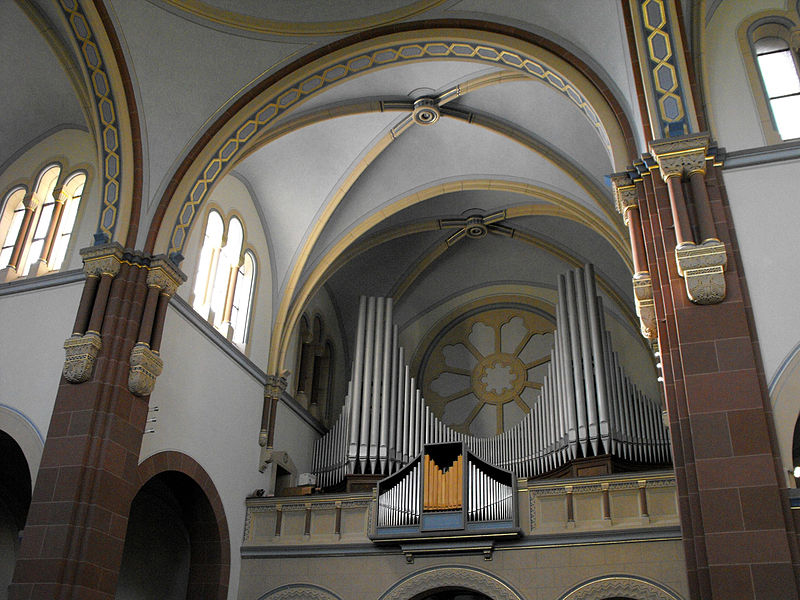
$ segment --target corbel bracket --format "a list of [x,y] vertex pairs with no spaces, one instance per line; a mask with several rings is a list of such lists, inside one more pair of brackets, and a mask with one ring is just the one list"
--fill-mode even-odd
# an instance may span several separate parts
[[678,272],[684,278],[688,297],[694,303],[704,305],[721,303],[726,297],[725,268],[727,264],[727,257],[724,244],[716,240],[709,240],[700,245],[689,245],[675,249]]

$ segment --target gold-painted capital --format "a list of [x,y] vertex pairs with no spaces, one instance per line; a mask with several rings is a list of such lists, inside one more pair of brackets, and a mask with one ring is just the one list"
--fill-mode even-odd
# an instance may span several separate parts
[[700,171],[705,172],[705,163],[709,145],[709,135],[704,133],[664,139],[651,142],[650,150],[660,169],[664,182],[673,177],[678,177]]
[[55,202],[63,205],[68,199],[68,195],[64,192],[63,185],[55,188],[52,193],[52,196]]
[[96,276],[109,275],[114,277],[118,274],[123,261],[123,247],[114,241],[113,243],[105,244],[81,249],[80,253],[83,259],[84,267],[84,272],[89,276],[93,275]]
[[187,278],[185,274],[179,269],[165,256],[160,255],[155,257],[151,260],[147,276],[147,282],[148,286],[154,286],[159,288],[161,292],[169,297],[173,295],[177,289]]

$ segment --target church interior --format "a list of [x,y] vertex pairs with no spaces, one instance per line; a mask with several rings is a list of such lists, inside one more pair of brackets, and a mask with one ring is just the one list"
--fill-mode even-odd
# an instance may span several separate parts
[[358,600],[788,600],[800,598],[800,271],[796,259],[800,208],[800,0],[742,0],[1,0],[0,10],[0,321],[0,600],[74,599]]

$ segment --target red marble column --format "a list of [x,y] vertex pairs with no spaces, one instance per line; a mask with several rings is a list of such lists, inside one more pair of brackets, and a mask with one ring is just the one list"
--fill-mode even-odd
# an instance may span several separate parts
[[[84,261],[118,261],[117,275],[103,275],[109,293],[100,294],[105,286],[101,283],[95,295],[87,283],[86,304],[94,295],[91,321],[86,327],[97,326],[102,345],[91,377],[83,383],[71,383],[62,378],[59,386],[21,547],[9,594],[11,600],[54,599],[113,600],[121,560],[130,504],[135,490],[139,453],[148,410],[146,398],[137,397],[128,389],[129,357],[140,328],[144,308],[150,259],[140,253],[125,251],[115,243],[92,249]],[[76,327],[81,328],[86,321],[88,312],[82,300]]]
[[[776,452],[769,400],[760,373],[755,333],[748,312],[744,279],[736,250],[725,274],[727,295],[720,304],[700,305],[688,301],[683,280],[678,273],[674,253],[681,227],[675,228],[676,211],[666,184],[662,180],[657,168],[642,181],[647,201],[642,211],[648,263],[653,281],[667,407],[670,423],[680,512],[691,595],[694,599],[739,598],[745,599],[778,598],[790,600],[798,598],[796,574],[797,540],[792,519],[786,508],[786,492]],[[729,213],[723,210],[724,194],[716,173],[709,178],[710,217],[725,248],[732,248],[733,228]],[[710,228],[707,221],[701,228],[704,239]],[[701,223],[709,217],[697,215]]]

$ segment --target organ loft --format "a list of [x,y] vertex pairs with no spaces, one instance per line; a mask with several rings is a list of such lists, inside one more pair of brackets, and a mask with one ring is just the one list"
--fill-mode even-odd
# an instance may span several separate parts
[[0,600],[774,600],[800,597],[800,322],[797,318],[800,130],[800,3],[796,0],[526,0],[363,0],[359,2],[250,0],[6,0],[0,6],[0,369]]

